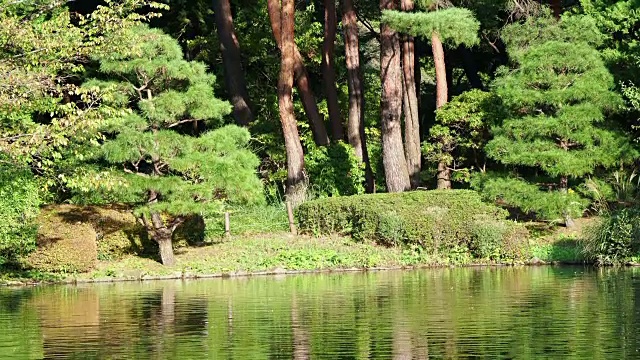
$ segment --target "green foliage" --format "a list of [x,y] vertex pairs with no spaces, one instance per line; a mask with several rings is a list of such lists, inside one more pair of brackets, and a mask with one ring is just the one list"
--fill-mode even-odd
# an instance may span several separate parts
[[567,264],[573,264],[584,263],[585,259],[584,252],[584,241],[565,237],[556,240],[550,243],[533,243],[531,246],[531,256],[545,262],[555,262]]
[[26,255],[35,249],[37,228],[35,224],[35,218],[39,211],[40,199],[38,185],[30,172],[3,165],[0,165],[0,266],[8,262],[14,262],[20,257]]
[[364,193],[364,183],[365,177],[364,166],[355,155],[353,148],[350,145],[343,142],[338,142],[325,147],[318,147],[310,145],[305,156],[305,167],[310,180],[311,192],[318,197],[334,196],[354,195]]
[[[359,241],[369,240],[388,245],[416,245],[424,248],[427,253],[450,255],[462,248],[468,254],[470,247],[477,248],[484,246],[486,230],[490,224],[500,227],[505,226],[503,233],[494,238],[501,237],[500,242],[505,239],[507,224],[504,220],[506,213],[498,208],[483,202],[474,191],[422,191],[397,194],[377,194],[315,200],[302,204],[297,211],[299,229],[304,232],[318,235],[336,233],[350,236]],[[477,256],[492,257],[492,254],[478,252]],[[505,253],[500,250],[500,257]]]
[[[96,141],[97,130],[111,114],[107,109],[99,107],[99,95],[92,90],[77,88],[78,78],[82,76],[89,59],[101,53],[110,53],[122,45],[114,33],[157,15],[153,10],[165,8],[161,4],[139,0],[108,1],[87,16],[77,15],[72,17],[64,2],[49,0],[34,2],[12,1],[2,0],[0,6],[0,72],[6,80],[0,91],[0,152],[9,155],[9,160],[22,165],[28,163],[37,168],[40,174],[55,177],[55,165],[63,157],[70,158],[78,154],[69,151],[70,144]],[[147,5],[152,11],[141,14],[136,11]]]
[[500,174],[488,173],[479,174],[472,179],[472,187],[480,192],[485,199],[511,208],[517,208],[525,214],[533,215],[537,218],[561,222],[564,216],[568,215],[574,218],[581,216],[588,205],[588,201],[580,197],[577,193],[570,189],[566,192],[554,191],[549,191],[545,184],[535,184],[520,178],[511,177]]
[[434,32],[440,36],[440,40],[444,43],[456,47],[462,44],[469,46],[473,46],[479,42],[478,33],[481,24],[475,19],[473,12],[467,9],[453,7],[451,8],[429,12],[420,12],[412,13],[387,10],[382,12],[382,21],[388,24],[399,32],[430,39]]
[[631,260],[631,258],[640,254],[640,212],[636,209],[622,209],[605,215],[601,218],[600,222],[587,231],[584,251],[587,258],[601,265],[619,265]]
[[[462,170],[471,170],[465,169],[465,165],[471,166],[478,165],[478,154],[483,148],[486,143],[490,126],[500,121],[500,100],[494,94],[478,90],[472,90],[455,97],[436,112],[436,122],[429,130],[430,138],[422,144],[422,150],[428,160],[434,163],[442,162],[456,169],[456,176]],[[469,165],[468,160],[474,161]],[[474,159],[467,159],[468,155]]]

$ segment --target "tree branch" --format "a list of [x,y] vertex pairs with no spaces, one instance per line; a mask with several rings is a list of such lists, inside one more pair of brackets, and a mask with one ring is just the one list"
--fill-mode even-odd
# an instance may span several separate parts
[[357,18],[364,27],[371,32],[378,41],[380,41],[380,34],[377,32],[375,30],[371,24],[365,19],[361,17],[359,13],[356,12],[356,16]]

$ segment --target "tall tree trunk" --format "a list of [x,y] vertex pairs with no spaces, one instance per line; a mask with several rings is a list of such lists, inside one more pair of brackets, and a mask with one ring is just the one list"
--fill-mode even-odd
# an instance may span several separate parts
[[150,212],[152,230],[151,233],[153,239],[158,243],[160,254],[162,264],[166,266],[173,266],[175,263],[175,259],[172,246],[172,235],[173,231],[165,226],[160,214],[156,212]]
[[[432,32],[432,49],[436,73],[436,108],[438,109],[448,102],[448,90],[446,69],[443,46],[439,36],[436,32]],[[451,189],[451,172],[448,165],[443,162],[438,163],[437,176],[437,189]]]
[[344,129],[338,101],[338,94],[336,84],[336,79],[334,61],[334,55],[336,35],[337,20],[335,0],[325,0],[325,18],[323,46],[322,67],[324,86],[327,100],[331,129],[332,137],[334,141],[344,140]]
[[[329,139],[324,121],[318,109],[315,96],[310,86],[309,77],[303,62],[302,56],[294,42],[293,47],[294,65],[294,77],[306,115],[307,115],[314,137],[315,143],[320,146],[325,146],[329,144]],[[269,15],[272,29],[276,43],[282,53],[282,48],[281,13],[280,0],[268,0],[267,2]]]
[[556,19],[560,19],[562,8],[561,0],[550,0],[551,6],[553,13],[553,14]]
[[372,170],[369,159],[364,128],[364,84],[360,64],[359,36],[356,11],[353,5],[353,0],[343,0],[343,14],[342,23],[344,31],[345,54],[348,76],[349,106],[348,113],[349,116],[347,128],[348,134],[348,141],[355,151],[355,155],[365,164],[366,190],[370,193],[374,191],[374,180]]
[[286,193],[287,199],[295,204],[299,204],[303,200],[305,190],[306,192],[304,173],[304,156],[302,147],[298,132],[294,111],[294,106],[292,96],[292,90],[294,78],[295,56],[294,30],[295,12],[294,0],[282,0],[281,19],[281,67],[278,85],[278,91],[279,109],[282,127],[285,141],[287,164],[287,184]]
[[[403,103],[405,127],[404,140],[405,140],[404,147],[411,187],[415,189],[419,186],[419,178],[421,167],[420,126],[419,126],[418,103],[416,88],[415,73],[415,46],[413,37],[404,34],[402,41],[402,55],[403,85]],[[412,11],[414,7],[413,0],[401,0],[401,10],[408,12]]]
[[244,126],[248,125],[254,118],[251,108],[248,95],[244,73],[242,68],[239,44],[235,33],[229,0],[213,0],[213,6],[215,19],[223,61],[225,82],[233,107],[233,114],[236,121],[239,125]]
[[[411,188],[402,139],[401,126],[402,92],[402,78],[401,59],[399,37],[396,31],[386,24],[382,23],[380,35],[381,69],[381,83],[382,87],[381,104],[381,121],[383,156],[383,164],[388,192],[402,192]],[[380,0],[380,10],[397,10],[397,0]]]

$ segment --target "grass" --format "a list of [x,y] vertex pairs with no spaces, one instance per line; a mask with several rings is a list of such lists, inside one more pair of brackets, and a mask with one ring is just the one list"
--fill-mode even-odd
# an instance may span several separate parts
[[93,278],[128,276],[138,270],[140,275],[159,276],[181,273],[194,275],[203,274],[247,273],[278,270],[332,270],[358,268],[393,267],[439,264],[429,256],[397,247],[386,247],[364,242],[357,243],[346,237],[326,237],[318,238],[303,236],[294,236],[284,233],[263,236],[245,237],[236,237],[217,243],[200,247],[179,249],[176,253],[177,263],[174,267],[165,267],[153,260],[130,256],[116,262],[100,262],[97,269],[92,273],[83,275]]
[[597,219],[593,218],[583,218],[575,220],[575,226],[571,228],[559,227],[555,227],[539,223],[532,223],[526,224],[532,235],[530,241],[531,256],[545,262],[570,264],[585,263],[586,261],[584,253],[584,232]]

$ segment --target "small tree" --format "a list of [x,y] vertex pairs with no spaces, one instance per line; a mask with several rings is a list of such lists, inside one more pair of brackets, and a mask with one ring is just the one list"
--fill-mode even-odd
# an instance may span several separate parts
[[[635,152],[630,146],[627,138],[605,123],[605,114],[619,106],[621,102],[617,94],[613,92],[614,81],[594,46],[601,37],[588,19],[575,17],[563,19],[559,24],[547,18],[531,20],[524,24],[514,25],[505,30],[505,37],[513,60],[512,69],[504,69],[495,87],[511,113],[500,127],[493,129],[494,139],[487,144],[486,151],[490,157],[506,165],[532,169],[535,176],[523,181],[556,194],[556,198],[568,199],[561,214],[548,214],[562,216],[569,227],[572,223],[571,216],[580,215],[580,211],[570,210],[575,201],[564,195],[568,192],[570,178],[579,179],[594,172],[598,167],[609,167],[632,157]],[[511,199],[502,199],[519,207],[521,199],[517,196]]]
[[220,210],[224,203],[259,203],[263,201],[262,187],[255,170],[260,161],[246,147],[250,137],[247,130],[234,126],[227,126],[211,131],[206,129],[221,125],[223,117],[231,112],[231,105],[215,98],[212,87],[214,80],[201,63],[184,61],[178,42],[158,30],[140,27],[124,31],[122,36],[126,45],[120,51],[100,59],[100,78],[85,83],[85,87],[99,89],[103,94],[104,106],[129,109],[127,116],[112,119],[107,139],[101,147],[99,159],[113,165],[111,171],[83,177],[69,183],[78,190],[91,190],[94,184],[117,200],[137,204],[136,214],[154,240],[159,244],[162,264],[173,265],[172,233],[189,215],[200,214],[208,208]]
[[422,150],[428,160],[434,163],[443,164],[459,175],[457,178],[463,180],[468,179],[471,169],[474,165],[479,168],[485,166],[481,163],[483,156],[482,150],[488,140],[489,129],[500,117],[499,113],[501,108],[499,98],[494,94],[478,90],[472,90],[455,97],[441,108],[437,110],[435,124],[431,127],[429,139],[423,143]]

